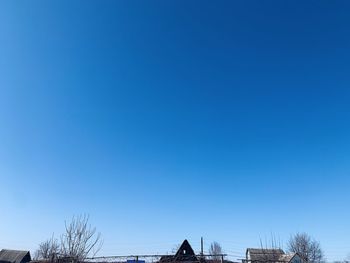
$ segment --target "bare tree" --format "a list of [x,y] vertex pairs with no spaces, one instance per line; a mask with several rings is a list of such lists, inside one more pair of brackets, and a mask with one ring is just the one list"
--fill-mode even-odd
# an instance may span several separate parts
[[76,262],[82,261],[88,257],[93,257],[101,249],[102,243],[101,237],[100,233],[96,233],[96,228],[92,228],[89,222],[89,217],[85,215],[81,216],[73,217],[70,223],[65,223],[65,232],[61,236],[60,242],[52,236],[52,238],[39,244],[39,247],[35,254],[34,258],[38,260],[43,259],[49,260],[53,262],[59,257],[64,258],[69,258]]
[[54,234],[51,238],[39,244],[39,247],[35,252],[34,258],[35,260],[48,259],[52,261],[56,258],[60,251],[60,246],[57,239],[54,238]]
[[93,257],[100,250],[102,245],[101,234],[96,232],[96,228],[92,228],[89,222],[89,217],[85,215],[81,216],[74,217],[69,224],[65,223],[65,233],[61,237],[61,253],[64,257],[68,257],[73,258],[79,261],[82,261],[88,257]]
[[321,263],[324,259],[324,255],[319,242],[311,238],[308,234],[304,233],[298,233],[293,236],[290,239],[288,243],[288,249],[290,252],[294,252],[299,254],[306,262],[317,263]]
[[214,241],[215,242],[212,242],[209,248],[209,255],[211,255],[211,259],[215,260],[216,261],[220,261],[221,259],[221,255],[223,254],[223,250],[220,244],[219,243]]

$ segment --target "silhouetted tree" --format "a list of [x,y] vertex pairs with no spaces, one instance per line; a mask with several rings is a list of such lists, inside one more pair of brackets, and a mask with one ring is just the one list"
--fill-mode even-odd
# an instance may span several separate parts
[[81,216],[73,217],[72,221],[69,224],[65,223],[65,233],[61,237],[61,254],[65,257],[69,257],[77,259],[78,261],[82,261],[88,257],[93,257],[100,250],[102,245],[101,234],[96,232],[96,228],[91,227],[89,223],[89,217],[85,215]]
[[290,252],[294,252],[299,254],[306,262],[317,263],[321,263],[324,259],[324,255],[319,242],[311,238],[308,234],[304,233],[298,233],[293,236],[290,239],[288,243],[288,249]]
[[212,259],[219,262],[221,259],[221,254],[223,254],[223,250],[220,244],[219,243],[214,241],[215,242],[212,242],[209,248],[209,255],[212,255],[211,258]]
[[75,261],[84,261],[88,257],[93,257],[100,250],[102,245],[101,234],[96,232],[96,228],[91,227],[89,223],[89,217],[85,215],[79,215],[81,216],[73,217],[70,223],[65,222],[65,232],[61,235],[61,239],[59,243],[54,237],[50,239],[39,244],[39,248],[35,253],[34,259],[44,259],[53,261],[59,257],[64,258],[69,258]]
[[57,239],[54,238],[54,234],[52,237],[52,238],[45,241],[39,244],[39,248],[35,251],[34,258],[36,260],[49,259],[52,261],[57,257],[60,252],[60,246]]

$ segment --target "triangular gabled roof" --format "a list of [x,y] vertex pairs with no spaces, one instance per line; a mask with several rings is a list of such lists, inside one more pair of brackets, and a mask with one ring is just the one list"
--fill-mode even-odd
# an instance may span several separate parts
[[191,246],[187,240],[184,240],[180,247],[175,255],[176,258],[182,256],[195,256],[195,253]]
[[187,240],[184,240],[175,255],[163,256],[160,260],[159,262],[163,263],[168,262],[199,262],[199,260],[196,256],[194,251],[191,246]]

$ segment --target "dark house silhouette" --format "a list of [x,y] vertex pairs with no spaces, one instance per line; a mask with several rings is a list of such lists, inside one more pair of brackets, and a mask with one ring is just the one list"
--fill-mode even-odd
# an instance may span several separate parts
[[30,261],[31,261],[30,251],[26,251],[12,250],[4,249],[0,251],[0,263],[26,263]]
[[196,256],[194,251],[191,246],[187,240],[184,240],[184,241],[180,247],[175,255],[164,256],[160,258],[159,263],[167,263],[186,262],[195,262],[200,263],[198,262],[203,262],[205,261],[201,259]]

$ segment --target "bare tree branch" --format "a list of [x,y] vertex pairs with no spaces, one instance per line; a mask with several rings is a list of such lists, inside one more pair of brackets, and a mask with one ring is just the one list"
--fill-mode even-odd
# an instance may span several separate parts
[[56,258],[60,251],[60,247],[57,239],[56,239],[53,234],[51,238],[39,244],[39,248],[35,251],[34,259],[37,260],[39,260],[44,259],[53,261]]
[[209,248],[209,253],[211,256],[212,254],[211,259],[217,262],[220,262],[221,258],[221,256],[219,255],[223,254],[223,250],[220,244],[219,243],[214,241],[215,242],[212,242]]
[[297,253],[302,257],[303,257],[306,262],[315,263],[319,263],[323,261],[324,259],[324,255],[319,242],[311,238],[308,234],[304,233],[298,233],[293,236],[290,239],[288,243],[288,251]]
[[89,217],[85,215],[81,215],[72,218],[70,223],[65,222],[65,232],[61,236],[60,243],[52,235],[52,238],[39,244],[39,247],[35,254],[34,258],[39,260],[40,259],[44,259],[54,261],[58,256],[62,257],[69,258],[77,262],[82,261],[88,257],[94,257],[99,250],[101,249],[102,245],[101,234],[96,232],[96,228],[91,227],[89,223]]
[[61,254],[66,257],[76,258],[79,262],[89,257],[93,257],[100,250],[102,245],[101,234],[96,232],[96,228],[92,228],[89,222],[89,217],[85,215],[81,216],[74,217],[69,224],[65,223],[65,233],[61,237]]

